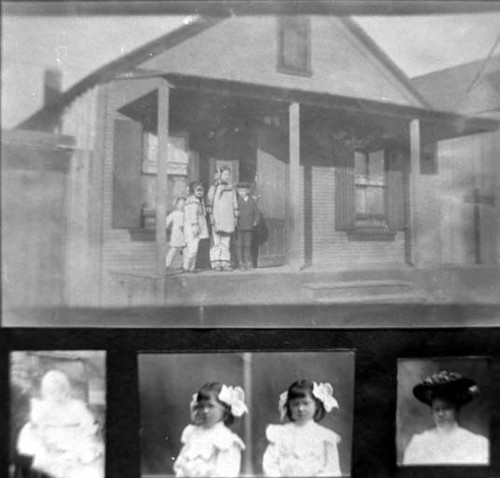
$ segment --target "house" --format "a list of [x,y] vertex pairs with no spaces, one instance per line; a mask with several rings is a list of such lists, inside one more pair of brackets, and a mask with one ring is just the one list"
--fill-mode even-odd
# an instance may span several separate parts
[[[499,125],[492,119],[439,111],[414,82],[410,81],[351,18],[333,16],[258,16],[202,17],[98,69],[20,125],[20,129],[60,132],[75,138],[72,168],[67,280],[69,305],[165,304],[176,291],[198,304],[208,300],[206,290],[196,295],[190,287],[202,278],[165,277],[164,260],[167,245],[163,222],[175,196],[183,195],[188,182],[199,179],[208,188],[216,167],[229,164],[235,181],[253,182],[268,234],[258,253],[258,270],[250,274],[261,274],[257,281],[269,288],[280,286],[264,272],[266,267],[278,267],[302,287],[303,278],[314,280],[316,272],[360,271],[357,279],[377,279],[386,271],[416,271],[448,260],[446,254],[440,255],[439,215],[434,209],[443,174],[439,154],[447,141],[474,142],[478,134],[493,134]],[[311,284],[311,294],[331,289],[329,283]],[[233,281],[220,274],[206,279],[212,284]],[[487,260],[497,263],[492,254]]]
[[[435,196],[440,209],[438,220],[442,227],[435,229],[435,238],[429,239],[440,245],[440,249],[435,248],[433,260],[443,263],[463,265],[474,264],[489,266],[497,264],[500,256],[500,218],[498,205],[500,200],[500,134],[498,130],[441,141],[438,146],[439,169],[428,184],[430,194]],[[500,54],[483,60],[476,61],[413,78],[412,82],[425,98],[438,110],[500,120]]]

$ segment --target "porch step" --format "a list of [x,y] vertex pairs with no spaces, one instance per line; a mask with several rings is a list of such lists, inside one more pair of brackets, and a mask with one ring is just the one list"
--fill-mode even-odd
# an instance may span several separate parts
[[411,282],[399,280],[351,280],[346,281],[311,282],[303,284],[304,291],[311,299],[319,302],[370,301],[374,300],[379,301],[405,301],[417,302],[423,299],[414,290]]

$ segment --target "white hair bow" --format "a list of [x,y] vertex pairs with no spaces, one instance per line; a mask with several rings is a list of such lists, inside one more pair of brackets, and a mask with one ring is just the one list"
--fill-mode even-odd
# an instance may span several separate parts
[[326,412],[328,413],[334,408],[339,408],[339,405],[337,401],[333,396],[333,386],[329,383],[319,383],[313,382],[313,396],[322,402]]
[[248,413],[248,409],[245,403],[245,394],[243,389],[238,386],[235,387],[223,385],[217,399],[224,403],[230,406],[231,412],[235,417],[241,417],[244,413]]

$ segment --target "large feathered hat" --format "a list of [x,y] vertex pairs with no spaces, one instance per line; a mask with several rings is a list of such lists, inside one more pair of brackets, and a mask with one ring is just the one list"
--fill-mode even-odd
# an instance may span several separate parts
[[479,389],[475,381],[469,378],[464,377],[458,373],[443,370],[428,377],[414,387],[413,392],[414,396],[420,401],[430,406],[435,398],[445,398],[460,406],[461,406],[473,399],[479,393]]

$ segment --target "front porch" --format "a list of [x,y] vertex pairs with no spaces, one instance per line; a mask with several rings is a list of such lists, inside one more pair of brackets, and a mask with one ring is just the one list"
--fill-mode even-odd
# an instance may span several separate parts
[[[115,132],[107,147],[104,180],[104,224],[102,254],[95,264],[99,285],[96,306],[159,306],[351,303],[443,303],[476,301],[475,287],[460,287],[469,268],[464,266],[445,274],[434,267],[426,269],[422,262],[436,259],[428,252],[436,249],[435,225],[424,221],[429,216],[434,221],[435,202],[427,200],[426,178],[436,177],[435,145],[439,139],[486,129],[491,126],[479,120],[467,120],[457,133],[456,116],[377,102],[254,85],[172,75],[118,79],[109,93],[108,127]],[[216,166],[229,163],[235,180],[252,183],[267,229],[267,239],[260,244],[256,261],[258,268],[249,272],[181,274],[165,274],[164,260],[168,245],[163,222],[174,197],[182,194],[188,181],[199,180],[208,188]],[[145,229],[140,209],[147,198],[153,223]],[[477,288],[478,297],[489,304],[497,298]],[[474,269],[474,275],[482,276],[484,268]]]
[[368,264],[361,266],[354,266],[334,269],[309,268],[297,273],[288,266],[229,272],[202,271],[195,274],[187,274],[174,271],[160,276],[153,272],[137,269],[111,273],[109,295],[103,298],[104,305],[111,307],[162,306],[215,306],[220,305],[237,306],[340,304],[500,304],[498,293],[500,286],[500,269],[496,267],[459,267],[445,266],[416,269],[396,264]]

